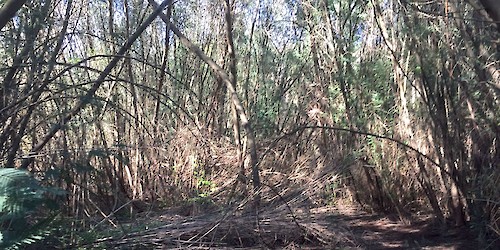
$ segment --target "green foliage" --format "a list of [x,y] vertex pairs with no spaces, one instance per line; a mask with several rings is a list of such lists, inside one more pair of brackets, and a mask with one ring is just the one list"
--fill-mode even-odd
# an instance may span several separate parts
[[324,190],[324,198],[327,204],[332,206],[337,204],[339,198],[342,198],[339,190],[340,190],[341,184],[340,180],[336,178],[334,178],[334,179],[330,181],[325,185]]
[[197,161],[194,161],[194,166],[198,169],[193,174],[196,181],[196,186],[198,197],[206,197],[214,190],[216,186],[214,182],[213,182],[208,179],[204,169],[201,167],[197,165]]
[[255,124],[256,122],[256,126],[263,135],[268,135],[273,133],[274,131],[274,125],[278,115],[278,104],[279,103],[275,102],[266,105],[266,103],[258,103],[257,106]]
[[[1,224],[0,241],[0,247],[8,249],[17,249],[25,245],[32,244],[43,239],[50,233],[52,229],[50,225],[54,218],[54,213],[57,209],[56,205],[51,199],[47,198],[50,195],[54,196],[64,194],[60,189],[50,188],[40,186],[38,182],[25,171],[12,168],[4,168],[0,170],[0,220]],[[49,211],[48,216],[42,219],[36,219],[36,212],[41,212],[42,207]]]
[[383,153],[381,149],[380,148],[379,142],[374,138],[373,137],[369,137],[365,140],[367,140],[367,146],[366,150],[369,155],[371,156],[371,160],[378,165],[384,164],[383,163]]

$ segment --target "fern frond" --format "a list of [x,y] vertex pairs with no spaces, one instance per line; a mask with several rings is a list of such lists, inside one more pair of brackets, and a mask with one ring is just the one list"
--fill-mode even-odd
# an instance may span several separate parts
[[51,232],[50,223],[54,217],[42,219],[35,219],[30,215],[38,211],[42,204],[48,203],[49,201],[44,194],[50,194],[54,196],[63,194],[60,189],[43,187],[26,171],[10,168],[0,168],[0,247],[8,249],[17,249],[24,245],[28,245],[40,240],[47,236]]

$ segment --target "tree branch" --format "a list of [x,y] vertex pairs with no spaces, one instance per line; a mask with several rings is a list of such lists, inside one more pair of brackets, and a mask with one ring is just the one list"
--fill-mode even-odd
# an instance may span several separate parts
[[8,0],[0,10],[0,31],[7,24],[9,20],[15,16],[17,11],[26,3],[26,0]]
[[[144,31],[171,1],[169,0],[164,0],[155,10],[129,38],[101,73],[98,78],[86,94],[82,96],[76,106],[58,123],[53,125],[52,129],[47,133],[37,145],[32,148],[31,155],[42,149],[52,138],[56,133],[60,130],[91,101],[96,92],[125,53]],[[21,168],[26,168],[34,159],[30,157],[23,161]]]

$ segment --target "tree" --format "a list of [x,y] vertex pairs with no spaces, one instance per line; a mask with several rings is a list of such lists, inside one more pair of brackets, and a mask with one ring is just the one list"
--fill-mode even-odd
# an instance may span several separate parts
[[17,1],[13,0],[8,0],[3,6],[0,10],[0,29],[3,29],[4,27],[10,19],[14,17],[16,13],[26,2],[26,0]]

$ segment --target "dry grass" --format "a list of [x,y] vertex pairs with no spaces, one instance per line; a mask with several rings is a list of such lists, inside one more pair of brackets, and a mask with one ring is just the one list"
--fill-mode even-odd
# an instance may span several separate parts
[[179,216],[168,213],[156,216],[153,220],[160,221],[162,225],[150,229],[127,235],[119,239],[115,238],[106,238],[97,241],[93,244],[105,245],[123,249],[145,248],[214,249],[230,247],[247,248],[257,247],[262,248],[278,248],[298,246],[309,248],[334,248],[349,243],[350,236],[349,231],[342,227],[332,228],[322,217],[332,211],[310,210],[304,206],[298,207],[294,204],[285,202],[282,196],[273,200],[267,200],[259,209],[257,214],[251,207],[249,199],[225,209],[194,217]]
[[[253,208],[253,198],[248,191],[249,182],[241,183],[238,175],[240,168],[235,156],[237,150],[228,139],[211,140],[209,136],[188,129],[177,132],[166,148],[167,153],[161,161],[165,164],[176,166],[175,169],[158,169],[160,175],[168,176],[163,185],[174,187],[175,191],[165,192],[161,199],[182,199],[147,215],[138,214],[135,221],[130,223],[145,228],[131,233],[124,233],[119,237],[100,238],[90,246],[103,246],[120,249],[230,249],[235,248],[258,249],[266,248],[273,249],[327,249],[347,247],[352,248],[367,246],[373,243],[371,239],[381,239],[379,247],[396,245],[405,246],[405,237],[422,238],[424,227],[414,228],[407,223],[388,221],[381,217],[375,218],[358,207],[352,208],[354,194],[347,188],[353,183],[345,177],[352,173],[359,163],[346,157],[342,158],[335,149],[335,145],[325,145],[320,143],[317,134],[311,133],[309,143],[296,143],[304,138],[261,141],[259,149],[262,186],[258,193],[261,199],[258,209]],[[410,168],[399,175],[388,175],[392,178],[399,178],[404,190],[413,177]],[[209,182],[214,187],[205,187],[198,185],[200,177]],[[363,183],[357,183],[358,190],[370,195]],[[380,229],[393,237],[379,236]],[[492,218],[498,222],[498,213],[492,213]],[[493,224],[493,230],[498,229],[497,224]]]
[[[213,190],[204,190],[210,203],[201,203],[196,200],[182,204],[176,209],[168,209],[150,221],[161,221],[161,225],[117,238],[106,238],[97,241],[93,244],[103,244],[123,249],[162,248],[198,248],[254,247],[294,249],[299,246],[303,248],[332,248],[347,244],[353,245],[349,231],[341,226],[335,227],[325,223],[324,217],[329,211],[316,209],[332,203],[341,204],[349,194],[339,173],[345,166],[331,154],[319,155],[312,149],[302,149],[290,146],[294,143],[283,139],[280,143],[262,142],[259,152],[263,157],[260,163],[261,175],[263,185],[259,193],[261,200],[258,210],[253,207],[252,196],[245,193],[244,183],[238,181],[238,174],[240,170],[235,157],[236,150],[229,140],[208,141],[209,137],[187,129],[182,131],[177,131],[176,136],[169,143],[167,155],[163,162],[177,167],[172,171],[162,173],[169,176],[167,185],[176,187],[176,197],[165,194],[164,198],[192,197],[202,190],[197,185],[198,174],[203,171],[203,177],[214,185]],[[237,183],[239,188],[234,188]]]

